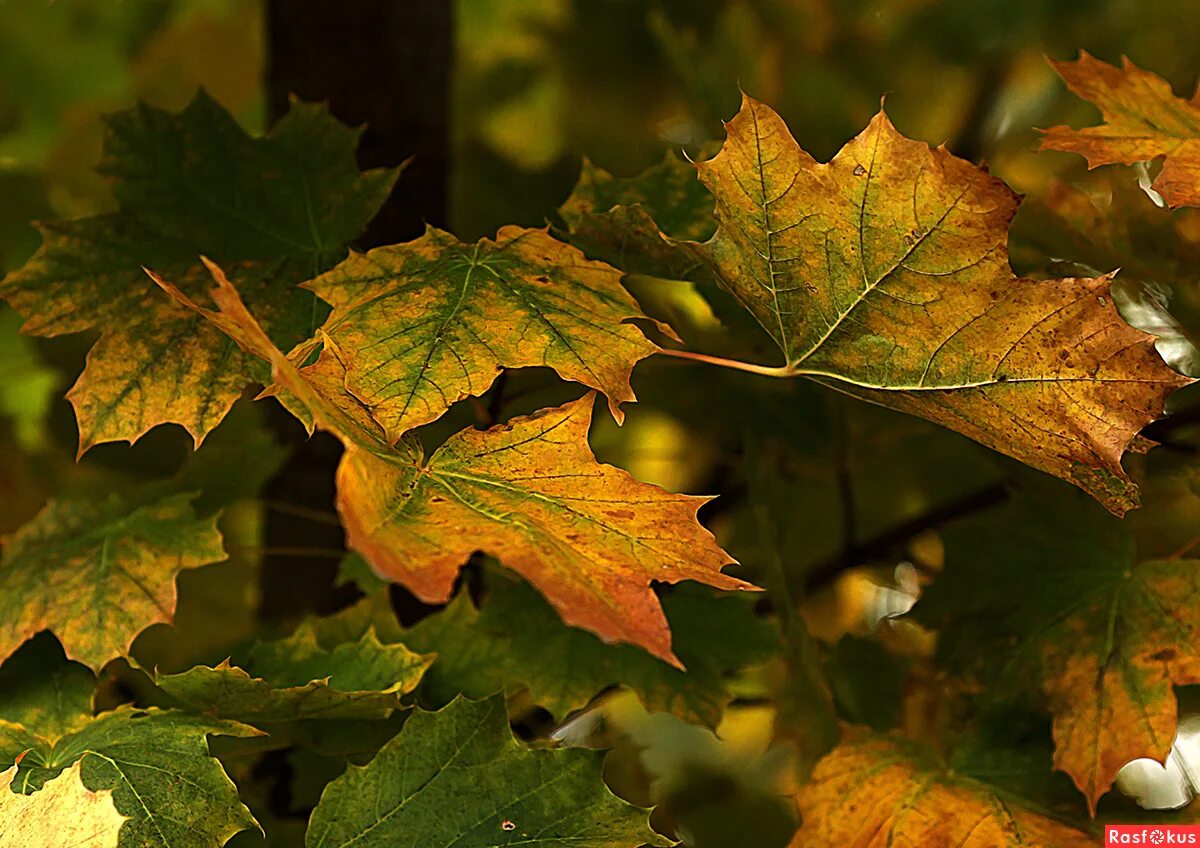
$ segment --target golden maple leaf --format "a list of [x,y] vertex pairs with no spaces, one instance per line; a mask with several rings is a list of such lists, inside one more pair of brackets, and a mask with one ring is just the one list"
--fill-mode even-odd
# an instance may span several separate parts
[[636,480],[626,472],[597,462],[586,441],[594,395],[480,432],[469,430],[456,434],[427,459],[414,437],[391,446],[384,430],[357,397],[345,390],[346,376],[340,359],[328,345],[316,363],[301,369],[274,347],[217,265],[208,263],[218,286],[212,293],[216,311],[198,305],[164,279],[153,277],[166,291],[213,322],[247,350],[269,361],[283,403],[342,440],[347,448],[339,467],[337,503],[350,543],[383,576],[405,585],[427,603],[445,602],[450,596],[457,572],[475,550],[490,553],[538,587],[567,623],[590,630],[605,640],[631,642],[676,665],[667,621],[650,584],[690,579],[726,589],[753,588],[720,570],[733,561],[695,518],[705,498],[674,494]]
[[1125,58],[1122,68],[1116,68],[1083,52],[1076,62],[1051,62],[1070,90],[1099,108],[1104,119],[1103,124],[1078,130],[1059,125],[1043,132],[1042,149],[1077,153],[1087,158],[1089,168],[1110,164],[1133,164],[1165,156],[1163,168],[1151,186],[1172,207],[1200,205],[1200,92],[1190,101],[1177,97],[1164,79],[1140,68]]
[[718,155],[698,166],[701,179],[715,197],[719,227],[714,238],[700,247],[725,284],[775,340],[786,359],[782,367],[732,364],[772,376],[805,376],[844,393],[932,420],[1034,467],[1075,483],[1118,515],[1138,505],[1137,488],[1120,464],[1141,428],[1161,414],[1166,396],[1192,381],[1166,366],[1154,349],[1154,337],[1123,322],[1109,292],[1110,278],[1042,280],[1018,279],[1007,258],[1007,230],[1019,199],[1004,183],[962,159],[900,135],[882,111],[827,164],[818,163],[798,146],[781,118],[767,106],[746,96],[740,113],[726,125],[728,139]]

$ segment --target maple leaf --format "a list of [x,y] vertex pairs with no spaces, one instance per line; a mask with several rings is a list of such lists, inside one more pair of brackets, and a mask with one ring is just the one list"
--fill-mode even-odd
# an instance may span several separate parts
[[91,721],[97,677],[89,668],[79,663],[66,661],[59,643],[49,635],[30,641],[0,665],[0,720],[20,726],[42,738],[56,740]]
[[447,600],[461,564],[475,551],[488,552],[525,577],[548,599],[567,623],[590,630],[608,641],[630,641],[673,663],[668,625],[650,583],[691,579],[732,590],[745,585],[719,572],[731,559],[696,521],[696,511],[707,499],[675,494],[635,480],[627,472],[598,463],[587,446],[593,399],[590,393],[580,400],[511,421],[487,431],[466,430],[454,435],[426,460],[416,442],[401,443],[396,457],[349,451],[338,471],[338,505],[350,545],[364,555],[381,574],[399,582],[429,603]]
[[32,520],[4,541],[0,570],[0,659],[7,658],[27,639],[43,629],[53,630],[70,656],[97,670],[112,658],[126,655],[136,635],[153,623],[170,622],[176,606],[176,577],[180,571],[226,559],[215,517],[197,518],[191,505],[193,494],[172,494],[150,502],[129,501],[114,495],[107,498],[51,502]]
[[1059,183],[1024,204],[1013,228],[1013,255],[1030,264],[1083,269],[1085,273],[1121,268],[1113,288],[1121,313],[1132,324],[1157,336],[1157,350],[1170,365],[1190,376],[1200,375],[1200,357],[1195,348],[1200,336],[1200,288],[1196,287],[1193,270],[1200,261],[1200,245],[1187,234],[1196,213],[1174,213],[1155,204],[1136,183],[1107,174],[1086,190]]
[[57,777],[49,781],[34,795],[26,796],[13,792],[10,788],[18,772],[15,766],[0,774],[0,848],[112,848],[117,848],[120,829],[127,819],[117,811],[113,803],[111,790],[91,791],[83,783],[80,772],[81,764],[77,763]]
[[327,355],[301,371],[269,341],[219,267],[209,264],[219,287],[210,294],[220,309],[206,310],[159,276],[151,274],[168,293],[209,318],[242,346],[272,362],[274,379],[289,408],[301,407],[317,425],[339,437],[347,447],[337,472],[337,503],[350,547],[362,554],[379,574],[402,584],[428,603],[448,601],[459,569],[474,551],[488,552],[525,577],[547,597],[567,623],[590,630],[608,641],[629,641],[674,664],[668,625],[650,583],[690,579],[727,589],[752,588],[720,570],[732,561],[695,518],[706,498],[674,494],[637,481],[626,472],[597,462],[587,443],[594,395],[483,431],[469,430],[455,434],[428,458],[412,436],[391,447],[382,428],[355,397],[344,391],[345,378],[338,359]]
[[1118,515],[1137,505],[1137,488],[1121,467],[1121,458],[1140,429],[1161,414],[1167,394],[1191,381],[1166,366],[1154,351],[1153,337],[1123,322],[1109,292],[1109,279],[1020,280],[1012,274],[1006,255],[1007,228],[1019,200],[1001,181],[947,152],[901,136],[882,112],[827,164],[817,163],[797,145],[779,115],[747,96],[738,115],[726,125],[728,139],[717,156],[699,165],[700,178],[715,196],[719,228],[705,251],[727,287],[770,333],[786,358],[783,367],[743,366],[777,376],[806,376],[846,394],[926,418],[1083,488]]
[[389,442],[396,442],[405,432],[440,417],[451,404],[471,394],[483,394],[503,368],[549,366],[562,377],[605,392],[616,421],[623,420],[620,403],[635,399],[629,381],[633,365],[658,349],[626,320],[643,317],[634,300],[620,285],[620,272],[605,264],[585,259],[579,251],[541,231],[507,226],[495,237],[468,246],[445,232],[431,228],[418,240],[357,254],[305,285],[334,307],[321,331],[326,355],[336,357],[345,373],[345,386],[383,427]]
[[578,750],[530,750],[517,742],[509,729],[504,699],[498,696],[477,703],[460,699],[437,713],[416,710],[403,729],[366,767],[353,766],[327,786],[311,819],[305,843],[312,848],[337,848],[351,844],[368,848],[405,844],[498,846],[531,842],[553,846],[579,845],[591,848],[623,848],[630,845],[663,843],[647,826],[645,811],[621,801],[603,785],[602,754]]
[[634,690],[648,710],[671,711],[682,718],[716,727],[731,697],[725,677],[728,672],[766,661],[778,651],[780,635],[773,623],[755,614],[749,597],[719,594],[685,583],[668,593],[662,601],[672,635],[673,648],[687,667],[687,673],[662,664],[639,649],[604,644],[589,633],[565,628],[551,607],[529,586],[498,571],[489,573],[486,594],[478,608],[464,592],[457,595],[446,608],[405,630],[400,629],[389,606],[370,598],[343,614],[357,622],[356,632],[375,625],[384,639],[401,642],[412,650],[438,655],[421,683],[422,703],[447,703],[459,694],[478,699],[502,690],[526,689],[531,700],[561,720],[589,703],[598,693],[618,684]]
[[837,748],[818,763],[809,782],[802,786],[796,797],[803,823],[792,844],[793,848],[816,845],[882,848],[895,845],[950,846],[957,848],[1094,848],[1098,837],[1056,820],[1026,805],[1015,803],[1010,794],[936,761],[914,744],[849,727]]
[[145,105],[111,116],[101,170],[112,178],[119,211],[80,220],[42,224],[43,244],[31,260],[0,283],[0,296],[27,318],[22,332],[46,337],[98,328],[102,334],[88,355],[86,368],[68,394],[79,423],[81,454],[94,444],[117,440],[134,441],[159,423],[181,423],[197,444],[218,424],[248,382],[266,377],[260,363],[145,283],[142,264],[169,271],[178,284],[203,292],[207,276],[195,258],[201,252],[238,266],[248,296],[276,340],[288,347],[311,334],[316,306],[311,295],[295,287],[346,255],[344,245],[361,232],[392,189],[395,171],[359,172],[353,156],[359,133],[333,120],[322,106],[297,103],[266,137],[250,138],[222,108],[201,92],[180,114],[170,114]]
[[121,846],[185,846],[199,848],[220,848],[237,832],[258,827],[254,817],[238,797],[237,791],[219,762],[209,754],[207,736],[257,737],[260,732],[241,724],[157,709],[139,710],[126,707],[98,716],[73,733],[56,740],[42,737],[10,722],[0,721],[0,757],[11,761],[23,753],[12,788],[35,798],[64,769],[77,765],[85,785],[96,791],[111,791],[117,811],[128,818],[121,831]]
[[316,632],[311,623],[303,625],[290,638],[256,645],[242,668],[225,662],[216,667],[198,666],[182,673],[160,677],[155,681],[161,689],[190,708],[209,715],[252,723],[265,723],[311,719],[385,718],[400,706],[400,697],[414,689],[434,658],[414,653],[401,644],[382,644],[372,628],[359,639],[326,651],[318,645]]
[[681,160],[673,153],[668,153],[663,161],[633,178],[617,178],[588,161],[584,162],[579,179],[571,194],[558,211],[569,230],[568,239],[589,254],[610,262],[626,272],[682,280],[704,275],[707,266],[692,244],[711,237],[714,227],[712,198],[696,179],[694,166]]
[[1190,101],[1175,96],[1169,84],[1159,76],[1139,68],[1126,58],[1119,69],[1082,52],[1075,62],[1050,62],[1071,91],[1098,107],[1104,119],[1103,125],[1076,130],[1062,125],[1045,130],[1042,137],[1042,149],[1076,153],[1085,157],[1090,168],[1111,164],[1130,164],[1165,157],[1162,169],[1151,186],[1172,207],[1200,205],[1200,93]]
[[[939,647],[945,662],[982,677],[994,690],[1040,687],[1052,717],[1056,767],[1069,774],[1093,810],[1121,767],[1137,757],[1164,761],[1176,736],[1178,708],[1173,686],[1200,683],[1200,615],[1193,600],[1200,589],[1200,559],[1140,558],[1129,526],[1100,513],[1090,502],[1028,496],[995,515],[967,522],[946,531],[947,567],[915,607],[918,619],[942,631]],[[979,591],[998,574],[1004,574],[1003,593]]]

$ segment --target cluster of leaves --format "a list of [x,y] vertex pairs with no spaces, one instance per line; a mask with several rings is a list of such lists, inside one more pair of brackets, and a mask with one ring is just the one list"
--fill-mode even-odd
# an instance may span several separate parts
[[[589,164],[552,227],[508,228],[472,244],[432,227],[414,242],[350,251],[400,175],[356,168],[356,135],[316,106],[299,103],[265,136],[253,138],[204,94],[177,115],[144,106],[112,117],[102,170],[113,178],[115,212],[43,226],[42,248],[0,286],[31,336],[99,331],[69,398],[77,415],[80,455],[102,442],[134,441],[165,422],[185,427],[198,452],[172,477],[98,496],[57,498],[5,540],[0,569],[0,729],[0,813],[33,835],[66,806],[95,845],[218,846],[254,828],[286,845],[295,822],[274,829],[243,790],[247,762],[286,752],[306,845],[665,845],[688,829],[650,826],[646,812],[606,788],[599,752],[513,738],[508,717],[524,703],[564,722],[614,686],[634,691],[646,709],[716,728],[740,687],[752,687],[775,706],[774,739],[795,749],[801,781],[789,803],[802,820],[794,844],[1094,845],[1096,807],[1128,760],[1168,755],[1178,722],[1175,687],[1200,683],[1196,642],[1195,471],[1182,462],[1155,476],[1145,429],[1193,378],[1163,362],[1153,334],[1126,321],[1110,258],[1138,260],[1138,240],[1099,235],[1096,220],[1119,232],[1118,208],[1088,218],[1068,192],[1039,200],[1043,227],[1081,235],[1084,276],[1017,277],[1007,247],[1018,196],[978,166],[902,135],[882,111],[827,164],[806,154],[771,107],[746,96],[718,152],[693,165],[673,157],[635,179],[618,179]],[[802,521],[788,510],[798,486],[839,485],[854,474],[843,448],[832,465],[806,442],[821,427],[845,440],[872,412],[842,395],[894,411],[885,431],[945,440],[953,468],[981,462],[1006,504],[949,527],[938,573],[907,626],[908,646],[863,640],[817,645],[810,587],[873,554],[854,545],[831,565],[813,561]],[[224,561],[238,502],[256,493],[278,450],[228,433],[233,405],[253,382],[304,426],[340,442],[336,510],[351,555],[341,569],[361,597],[333,614],[303,618],[286,633],[258,632],[213,661],[168,668],[138,644],[176,617],[177,589],[191,573]],[[1084,153],[1093,165],[1167,157],[1156,187],[1172,207],[1200,203],[1200,110],[1141,69],[1114,69],[1087,57],[1058,67],[1070,86],[1102,107],[1103,127],[1047,132],[1045,146]],[[709,498],[671,492],[597,459],[588,441],[598,401],[622,424],[637,364],[641,391],[686,421],[709,417],[712,437],[739,444],[745,504],[709,508],[716,536],[696,518]],[[881,499],[914,461],[890,441],[864,476]],[[389,583],[442,610],[403,625],[392,607]],[[739,413],[739,391],[774,407],[759,419]],[[1138,481],[1173,507],[1142,509]],[[504,396],[507,381],[530,386],[521,409]],[[940,635],[936,654],[910,644],[929,631]],[[717,416],[701,380],[729,406]],[[924,422],[981,443],[993,456]]]

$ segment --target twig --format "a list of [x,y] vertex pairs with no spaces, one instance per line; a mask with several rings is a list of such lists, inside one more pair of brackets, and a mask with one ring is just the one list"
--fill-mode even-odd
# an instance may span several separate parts
[[499,422],[500,417],[503,407],[505,390],[507,386],[508,378],[508,371],[502,371],[493,384],[486,409],[490,425],[494,425]]
[[1200,536],[1197,536],[1186,543],[1167,557],[1170,560],[1176,560],[1182,558],[1195,548],[1200,545]]
[[861,564],[885,555],[925,531],[998,505],[1008,498],[1009,492],[1005,484],[997,484],[976,491],[957,500],[934,508],[925,513],[903,522],[853,547],[839,556],[820,564],[810,572],[806,581],[806,591],[810,593],[830,583],[844,572]]
[[260,499],[259,502],[265,507],[278,513],[287,514],[314,521],[340,527],[341,523],[336,514],[279,500],[269,499]]

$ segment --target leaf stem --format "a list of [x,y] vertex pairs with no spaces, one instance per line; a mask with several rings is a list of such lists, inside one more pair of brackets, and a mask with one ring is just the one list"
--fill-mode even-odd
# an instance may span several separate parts
[[769,377],[783,378],[795,376],[797,372],[788,366],[767,366],[683,350],[661,349],[660,353],[668,356],[695,361]]
[[1168,560],[1174,560],[1181,559],[1198,546],[1200,546],[1200,536],[1197,536],[1186,543],[1167,557]]

